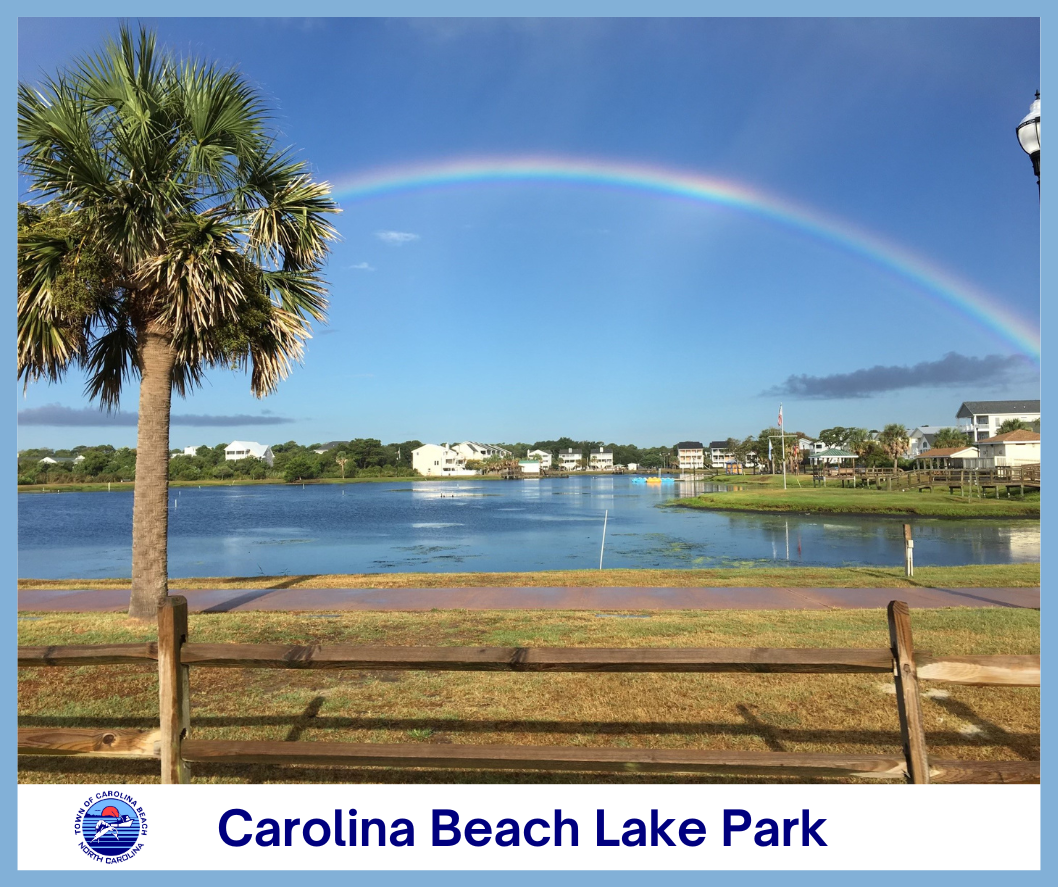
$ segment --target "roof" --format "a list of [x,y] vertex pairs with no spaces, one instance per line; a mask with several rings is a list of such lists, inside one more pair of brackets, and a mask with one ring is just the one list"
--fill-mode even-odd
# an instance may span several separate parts
[[711,449],[727,449],[729,443],[725,440],[726,441],[714,441],[710,442],[709,447]]
[[1041,439],[1040,433],[1025,429],[1021,429],[993,436],[979,442],[984,443],[1019,442],[1039,442]]
[[855,454],[845,450],[834,448],[829,448],[827,449],[815,454],[812,458],[856,458]]
[[943,448],[931,449],[923,452],[916,458],[948,458],[952,457],[961,458],[973,458],[978,456],[978,451],[976,447],[970,446],[956,446]]
[[975,415],[984,414],[1029,413],[1039,413],[1041,400],[1005,400],[1001,401],[964,401],[956,415],[957,418],[971,418]]
[[677,450],[704,449],[703,444],[697,441],[685,441],[677,444],[676,446]]
[[581,455],[581,452],[570,447],[571,448],[562,448],[559,452],[566,455]]
[[593,447],[590,451],[590,453],[596,455],[612,455],[612,450],[608,450],[601,446],[597,449]]

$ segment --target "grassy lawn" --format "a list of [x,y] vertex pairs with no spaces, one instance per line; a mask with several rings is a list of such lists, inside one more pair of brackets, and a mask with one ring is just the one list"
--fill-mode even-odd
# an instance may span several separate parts
[[[900,742],[892,679],[879,675],[530,674],[378,671],[296,671],[192,668],[192,733],[196,738],[551,745],[872,753],[898,753]],[[296,613],[192,614],[190,637],[197,642],[406,645],[888,647],[886,617],[882,610],[858,611],[719,611],[610,614],[526,611],[347,612],[330,618]],[[152,666],[19,669],[18,712],[21,726],[153,727],[158,723],[156,671]],[[1040,710],[1038,689],[925,686],[924,715],[930,753],[939,758],[1010,760],[1039,758]],[[195,782],[525,782],[749,782],[751,778],[599,774],[201,765],[192,769]],[[913,611],[916,648],[936,654],[1039,653],[1039,612],[1000,608]],[[122,614],[75,614],[19,616],[20,645],[142,641],[154,638],[152,628],[128,622]],[[20,782],[157,782],[158,763],[33,757],[19,760]]]
[[[735,587],[1037,587],[1041,584],[1039,563],[1005,565],[975,565],[915,568],[915,579],[905,579],[903,567],[763,567],[751,566],[707,569],[653,570],[626,569],[514,572],[331,574],[170,579],[169,586],[172,591],[195,589],[330,588],[453,588],[476,587]],[[129,578],[56,580],[19,578],[18,589],[126,589],[132,586]]]
[[931,492],[903,491],[894,492],[865,488],[843,488],[839,486],[813,487],[811,477],[799,477],[801,487],[792,475],[788,479],[788,489],[782,490],[782,477],[720,477],[716,481],[730,484],[734,489],[728,492],[708,493],[667,503],[670,507],[768,512],[827,513],[898,515],[951,518],[1040,518],[1040,492],[1026,492],[1025,496],[978,498],[962,497],[939,487]]
[[[916,566],[914,580],[904,577],[904,567],[874,566],[793,566],[787,567],[743,566],[696,569],[569,569],[531,573],[339,573],[298,576],[210,576],[169,580],[170,591],[198,589],[478,589],[496,587],[503,589],[598,589],[602,587],[637,587],[641,589],[702,589],[708,587],[749,587],[753,589],[871,589],[888,586],[897,589],[1035,589],[1040,583],[1040,564],[1034,563],[1013,564],[970,564],[963,566]],[[131,579],[18,579],[18,589],[130,589]]]

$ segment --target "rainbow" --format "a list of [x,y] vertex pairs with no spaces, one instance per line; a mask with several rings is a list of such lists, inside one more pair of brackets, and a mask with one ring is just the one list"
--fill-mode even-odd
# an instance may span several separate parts
[[732,208],[803,233],[868,261],[913,284],[936,300],[990,330],[1038,363],[1040,358],[1040,331],[1037,325],[1011,311],[995,298],[933,263],[874,234],[773,195],[766,194],[734,181],[711,178],[695,173],[650,166],[571,158],[535,157],[468,158],[374,170],[344,177],[332,186],[334,197],[340,201],[355,201],[425,189],[498,182],[508,183],[539,182],[615,188]]

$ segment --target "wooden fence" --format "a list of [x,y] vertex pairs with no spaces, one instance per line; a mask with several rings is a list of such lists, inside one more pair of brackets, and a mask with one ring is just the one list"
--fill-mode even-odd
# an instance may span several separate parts
[[[325,764],[329,765],[661,773],[666,772],[878,778],[915,782],[1035,782],[1040,776],[1038,761],[981,762],[929,759],[920,707],[919,680],[971,685],[1040,686],[1040,656],[933,657],[914,651],[908,605],[896,600],[888,605],[891,649],[676,648],[566,648],[295,646],[264,644],[203,644],[189,642],[186,598],[172,595],[159,611],[157,643],[104,645],[18,647],[19,667],[90,666],[158,662],[161,722],[158,730],[18,728],[19,755],[82,755],[160,760],[162,783],[187,783],[193,763]],[[454,670],[465,671],[614,673],[633,672],[778,674],[893,674],[903,749],[892,754],[845,754],[484,745],[385,744],[305,741],[250,741],[198,740],[191,737],[189,669],[200,666],[229,668]]]

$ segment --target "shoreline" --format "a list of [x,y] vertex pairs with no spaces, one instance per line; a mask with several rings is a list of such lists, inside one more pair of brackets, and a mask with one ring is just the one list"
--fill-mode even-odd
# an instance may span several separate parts
[[[1040,563],[994,565],[965,565],[945,567],[917,566],[914,579],[905,578],[903,567],[740,567],[697,569],[625,569],[516,572],[309,574],[271,576],[170,578],[169,591],[205,589],[286,589],[497,588],[602,588],[618,586],[640,588],[873,588],[886,587],[941,588],[1040,587]],[[39,579],[19,577],[17,590],[102,590],[131,588],[131,579],[120,577],[93,579]]]

